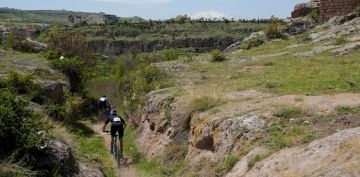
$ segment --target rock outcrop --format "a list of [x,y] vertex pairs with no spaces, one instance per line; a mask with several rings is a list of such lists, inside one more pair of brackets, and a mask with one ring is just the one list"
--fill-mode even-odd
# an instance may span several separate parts
[[57,140],[49,140],[44,147],[36,148],[31,154],[37,158],[35,163],[34,170],[40,171],[45,170],[49,172],[57,172],[59,176],[66,177],[85,177],[89,176],[96,177],[103,177],[103,174],[98,169],[94,168],[87,167],[86,165],[80,163],[75,159],[71,148],[67,145]]
[[[304,147],[298,147],[286,149],[274,154],[268,158],[257,164],[248,172],[244,175],[243,169],[241,167],[238,172],[233,171],[232,174],[240,174],[236,176],[256,177],[263,176],[276,176],[280,177],[295,176],[311,176],[309,177],[324,176],[340,177],[347,176],[360,176],[360,169],[358,168],[360,164],[360,127],[339,132],[323,139],[315,141]],[[235,175],[230,175],[227,177],[234,176]],[[238,164],[237,166],[242,164]]]
[[197,38],[191,38],[171,40],[164,40],[142,41],[125,41],[119,40],[115,41],[109,40],[95,40],[89,41],[90,47],[94,49],[98,53],[106,55],[119,55],[130,51],[135,52],[150,52],[159,50],[163,50],[169,48],[194,48],[198,51],[195,52],[201,52],[210,51],[215,49],[219,49],[223,50],[224,49],[235,42],[235,39],[227,37],[221,38],[209,37],[211,38],[205,38],[201,39]]
[[143,115],[141,119],[140,129],[141,133],[138,139],[138,143],[141,148],[147,156],[147,157],[152,158],[158,157],[163,155],[166,146],[171,143],[182,144],[187,141],[188,134],[190,130],[190,123],[191,119],[192,111],[187,105],[188,104],[183,104],[181,100],[174,101],[173,95],[167,90],[160,90],[160,91],[149,93],[148,100],[143,110]]
[[304,17],[308,15],[311,11],[315,10],[319,10],[320,8],[320,2],[318,1],[314,1],[314,0],[308,3],[301,3],[296,5],[293,12],[291,13],[291,17],[293,18]]

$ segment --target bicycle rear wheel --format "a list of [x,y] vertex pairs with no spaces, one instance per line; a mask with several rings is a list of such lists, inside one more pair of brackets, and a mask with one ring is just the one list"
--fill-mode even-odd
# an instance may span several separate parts
[[121,165],[121,159],[120,148],[118,144],[116,146],[116,159],[118,167],[119,169]]

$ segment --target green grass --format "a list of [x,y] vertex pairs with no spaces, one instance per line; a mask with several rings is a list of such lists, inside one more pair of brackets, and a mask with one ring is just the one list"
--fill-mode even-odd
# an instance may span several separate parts
[[298,107],[286,107],[272,114],[274,115],[274,116],[287,119],[291,118],[295,118],[298,117],[303,116],[305,115],[305,111],[302,108]]
[[360,115],[360,107],[356,107],[344,106],[339,106],[337,107],[336,108],[336,114],[339,115],[345,115],[349,114],[354,115]]
[[[203,71],[203,73],[214,73],[221,77],[213,79],[212,82],[206,83],[210,87],[214,87],[217,85],[221,85],[224,91],[231,91],[251,89],[256,89],[283,95],[286,94],[310,94],[314,95],[319,94],[325,94],[347,92],[360,92],[360,87],[352,87],[348,82],[360,83],[360,62],[358,59],[360,56],[360,52],[354,52],[348,55],[340,57],[336,57],[326,53],[317,55],[313,57],[305,57],[303,58],[291,56],[291,55],[266,59],[258,61],[252,61],[238,64],[228,63],[214,65],[198,66],[197,69]],[[263,66],[271,62],[271,66]],[[227,73],[229,75],[225,77]]]
[[235,166],[238,161],[238,158],[235,156],[231,154],[227,155],[223,160],[221,164],[220,162],[217,167],[215,169],[215,173],[218,174],[223,174],[229,171]]
[[248,163],[248,167],[251,168],[258,162],[259,162],[264,159],[264,157],[260,155],[256,154],[258,155],[255,155]]
[[78,147],[76,153],[75,151],[75,156],[82,161],[93,165],[101,168],[101,169],[107,177],[114,177],[116,176],[112,159],[113,158],[106,147],[104,139],[98,135],[90,128],[84,123],[77,122],[71,125],[68,125],[67,129],[74,135],[74,139]]

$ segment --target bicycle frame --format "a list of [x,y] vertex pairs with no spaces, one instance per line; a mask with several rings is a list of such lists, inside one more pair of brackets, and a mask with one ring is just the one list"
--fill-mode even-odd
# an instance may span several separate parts
[[118,142],[118,136],[116,135],[117,136],[112,136],[112,145],[111,150],[114,156],[117,161],[118,168],[120,167],[121,157],[121,153],[120,153],[121,151],[120,146]]

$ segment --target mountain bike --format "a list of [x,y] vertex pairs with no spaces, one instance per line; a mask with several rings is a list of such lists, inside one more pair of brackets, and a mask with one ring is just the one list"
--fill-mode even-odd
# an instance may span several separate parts
[[[113,144],[112,142],[111,152],[112,154],[115,158],[117,162],[118,168],[120,168],[122,157],[121,150],[118,140],[118,134],[114,135],[116,136],[111,136],[112,140]],[[109,134],[110,134],[110,131],[104,131]]]

